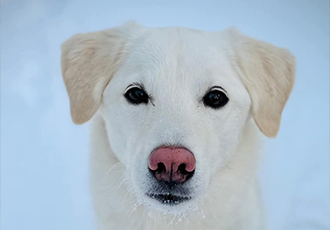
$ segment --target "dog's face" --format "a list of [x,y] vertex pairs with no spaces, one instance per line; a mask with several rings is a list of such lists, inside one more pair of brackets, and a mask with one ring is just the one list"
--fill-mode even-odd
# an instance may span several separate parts
[[137,25],[129,25],[121,28],[73,37],[63,47],[62,65],[64,78],[70,96],[72,117],[76,123],[84,123],[98,110],[105,122],[108,138],[112,151],[125,166],[128,185],[139,200],[154,208],[170,211],[181,211],[189,207],[202,197],[214,174],[229,161],[235,150],[248,120],[253,117],[260,130],[268,136],[274,136],[278,130],[281,113],[293,85],[294,67],[293,57],[287,51],[253,39],[245,37],[233,31],[211,33],[179,28],[148,29]]
[[[212,176],[223,163],[228,159],[235,148],[241,132],[249,116],[250,102],[249,94],[237,75],[231,67],[225,52],[213,37],[187,30],[184,34],[180,35],[180,31],[168,29],[161,29],[149,32],[148,37],[135,45],[120,68],[106,88],[103,95],[103,103],[100,110],[105,121],[109,140],[112,150],[125,165],[130,179],[129,182],[138,196],[145,201],[162,206],[185,204],[202,195]],[[192,177],[182,183],[176,183],[171,189],[171,184],[157,179],[148,167],[151,153],[159,147],[180,148],[188,149],[193,155],[195,159],[195,168]]]

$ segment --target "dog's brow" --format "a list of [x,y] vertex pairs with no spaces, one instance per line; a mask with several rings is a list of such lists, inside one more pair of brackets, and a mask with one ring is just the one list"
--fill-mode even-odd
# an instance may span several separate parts
[[220,86],[214,86],[209,89],[211,90],[216,89],[220,89],[227,93],[227,91],[223,88]]
[[126,89],[126,90],[132,86],[137,86],[141,88],[142,89],[144,89],[144,86],[142,84],[135,82],[133,82],[133,83],[127,86]]

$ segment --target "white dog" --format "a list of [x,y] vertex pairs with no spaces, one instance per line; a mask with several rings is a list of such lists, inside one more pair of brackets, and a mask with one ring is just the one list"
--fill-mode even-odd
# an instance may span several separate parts
[[295,58],[289,51],[243,35],[233,28],[218,32],[206,32],[183,28],[147,28],[132,22],[120,27],[91,33],[75,35],[62,45],[62,67],[63,77],[70,99],[72,120],[77,124],[85,123],[93,117],[91,127],[91,169],[90,185],[99,230],[203,230],[264,230],[262,205],[257,183],[258,145],[262,133],[269,137],[275,137],[280,127],[281,114],[294,84]]

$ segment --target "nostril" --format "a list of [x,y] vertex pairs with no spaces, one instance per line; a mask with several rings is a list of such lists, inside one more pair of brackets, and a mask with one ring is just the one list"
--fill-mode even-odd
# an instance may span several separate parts
[[185,181],[186,181],[193,177],[195,170],[194,170],[190,172],[186,170],[187,165],[183,163],[184,164],[180,164],[178,168],[178,173],[179,173],[185,177]]
[[153,169],[149,167],[149,170],[154,176],[157,172],[157,174],[166,173],[166,165],[165,167],[164,163],[160,162],[161,163],[158,163],[156,168],[154,169]]
[[165,163],[160,162],[159,164],[158,162],[158,168],[154,171],[160,172],[158,173],[166,172],[166,168],[164,164]]
[[189,173],[186,169],[186,164],[182,163],[184,164],[180,164],[178,168],[178,172],[184,175],[188,174]]

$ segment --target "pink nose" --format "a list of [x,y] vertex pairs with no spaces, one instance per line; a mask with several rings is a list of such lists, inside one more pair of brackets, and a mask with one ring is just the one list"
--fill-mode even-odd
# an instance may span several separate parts
[[162,181],[171,182],[182,183],[186,181],[193,176],[194,171],[196,162],[194,156],[191,152],[184,148],[160,147],[155,150],[150,154],[149,163],[149,168],[158,181]]

